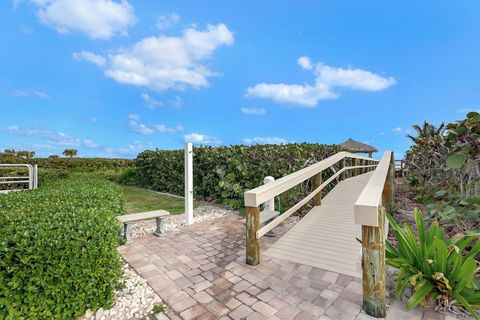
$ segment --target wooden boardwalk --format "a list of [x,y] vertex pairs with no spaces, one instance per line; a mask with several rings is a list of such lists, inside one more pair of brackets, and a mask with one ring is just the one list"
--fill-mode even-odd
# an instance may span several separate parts
[[315,207],[293,227],[264,253],[269,256],[328,270],[360,278],[361,274],[361,245],[355,238],[361,239],[361,225],[354,224],[354,204],[373,172],[369,172],[340,182],[336,187],[325,196],[321,205]]

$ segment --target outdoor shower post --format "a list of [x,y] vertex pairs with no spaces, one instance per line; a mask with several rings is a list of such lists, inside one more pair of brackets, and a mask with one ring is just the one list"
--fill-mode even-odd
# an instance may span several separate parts
[[185,160],[184,164],[185,168],[185,220],[187,226],[193,224],[193,149],[191,143],[185,143]]

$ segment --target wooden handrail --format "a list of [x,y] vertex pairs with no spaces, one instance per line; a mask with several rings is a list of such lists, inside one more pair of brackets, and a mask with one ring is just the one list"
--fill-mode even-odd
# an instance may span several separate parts
[[271,230],[290,216],[316,196],[319,192],[345,171],[350,170],[364,168],[376,167],[376,165],[369,165],[365,166],[351,166],[343,168],[337,172],[315,189],[307,196],[299,202],[289,209],[283,213],[278,217],[266,225],[256,232],[256,238],[259,239],[269,231]]
[[386,316],[386,279],[385,256],[385,242],[388,231],[388,223],[386,217],[386,210],[393,206],[393,193],[395,170],[395,166],[393,152],[387,150],[383,156],[376,169],[370,178],[362,192],[355,202],[354,209],[355,222],[362,225],[362,272],[363,294],[363,308],[368,315],[378,318],[382,318]]
[[360,159],[374,162],[378,162],[378,160],[347,152],[338,152],[338,153],[327,158],[317,163],[293,173],[276,180],[268,185],[263,185],[244,193],[244,202],[246,207],[256,207],[268,200],[294,187],[304,181],[336,164],[338,162],[346,158]]
[[355,222],[356,224],[372,226],[379,226],[378,210],[382,203],[382,197],[385,186],[387,182],[387,178],[391,170],[393,157],[392,152],[386,151],[378,164],[376,169],[373,173],[360,195],[357,199],[354,206],[355,218]]
[[[246,209],[246,238],[247,264],[256,265],[260,263],[260,238],[295,212],[309,201],[314,199],[314,205],[320,205],[321,199],[320,192],[335,179],[343,180],[347,170],[355,170],[353,175],[358,174],[375,167],[378,160],[347,152],[340,152],[317,163],[262,186],[256,188],[246,192],[244,196],[244,200]],[[269,200],[294,187],[313,176],[312,184],[314,189],[310,194],[267,225],[260,228],[260,205]],[[323,183],[321,175],[323,171],[331,168],[340,161],[340,170],[337,171]],[[355,160],[350,162],[356,165],[348,165],[346,159]],[[363,165],[357,165],[361,161]]]

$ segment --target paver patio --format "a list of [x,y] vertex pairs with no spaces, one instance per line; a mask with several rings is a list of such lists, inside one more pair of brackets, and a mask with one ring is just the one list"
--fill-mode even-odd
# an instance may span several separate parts
[[[166,316],[171,319],[319,319],[357,320],[372,319],[361,311],[362,297],[361,279],[329,271],[262,255],[261,265],[253,267],[245,264],[245,229],[242,216],[230,215],[216,220],[203,222],[171,231],[160,237],[151,235],[135,239],[132,244],[121,246],[119,250],[124,259],[144,278],[168,305],[170,310]],[[430,319],[449,320],[455,318],[434,312],[417,309],[407,311],[403,306],[404,302],[395,301],[388,311],[387,319]],[[263,252],[285,233],[295,222],[292,218],[274,229],[278,237],[273,238],[263,237],[261,241]]]

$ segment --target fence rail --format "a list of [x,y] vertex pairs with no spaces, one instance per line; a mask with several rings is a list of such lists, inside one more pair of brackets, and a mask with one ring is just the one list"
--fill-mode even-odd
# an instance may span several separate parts
[[[334,155],[308,167],[283,177],[279,179],[246,192],[245,197],[247,238],[246,245],[247,264],[256,265],[260,263],[260,244],[259,239],[311,200],[313,199],[314,205],[321,205],[321,191],[336,179],[343,180],[346,176],[346,171],[352,171],[354,175],[373,170],[377,166],[378,160],[347,152],[340,152]],[[306,197],[272,221],[260,229],[260,205],[270,200],[284,192],[294,187],[312,177],[312,192]],[[330,168],[334,174],[322,183],[322,173]],[[333,166],[340,164],[340,169],[336,171]]]
[[[38,188],[38,165],[22,164],[0,164],[0,168],[28,168],[28,176],[6,176],[0,177],[0,185],[15,184],[13,185],[24,184],[28,184],[28,189],[34,189]],[[12,190],[18,190],[17,188]],[[11,189],[7,191],[12,191]]]

